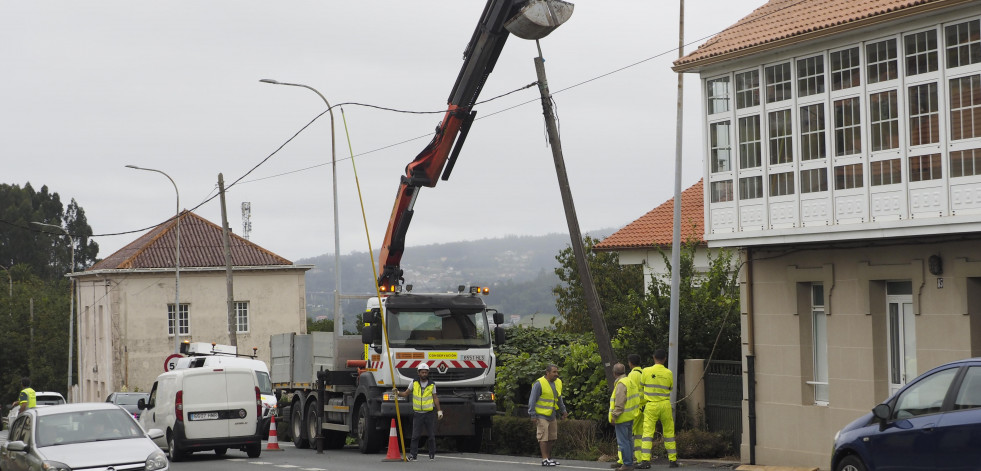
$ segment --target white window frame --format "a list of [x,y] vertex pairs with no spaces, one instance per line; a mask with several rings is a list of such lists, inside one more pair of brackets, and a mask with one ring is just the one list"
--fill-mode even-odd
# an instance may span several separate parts
[[247,301],[235,301],[234,304],[235,319],[236,333],[249,333],[250,329],[250,318],[249,314],[250,308],[250,303]]
[[[189,303],[180,303],[179,316],[178,314],[179,336],[186,336],[190,335],[189,310]],[[167,306],[168,328],[168,336],[173,337],[174,335],[174,303],[168,303]]]
[[825,312],[824,292],[822,283],[812,283],[809,291],[811,300],[811,331],[813,370],[813,380],[806,382],[814,387],[814,405],[829,406],[828,345],[828,337],[827,316]]

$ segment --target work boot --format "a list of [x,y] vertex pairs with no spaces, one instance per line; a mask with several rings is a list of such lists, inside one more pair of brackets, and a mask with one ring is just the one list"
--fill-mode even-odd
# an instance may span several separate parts
[[633,465],[624,465],[617,468],[617,471],[634,471],[634,469],[635,469]]
[[646,461],[642,461],[636,465],[635,466],[636,469],[648,469],[652,468],[650,462],[645,460]]
[[678,465],[677,461],[670,461],[668,467],[671,468],[675,468],[679,467],[679,463]]
[[617,462],[613,462],[610,464],[610,468],[614,469],[618,469],[619,468],[622,466],[622,463]]

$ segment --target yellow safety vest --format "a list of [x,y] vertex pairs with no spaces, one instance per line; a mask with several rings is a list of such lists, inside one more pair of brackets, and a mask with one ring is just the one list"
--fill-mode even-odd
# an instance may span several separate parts
[[623,412],[616,418],[615,423],[621,423],[631,421],[639,414],[640,398],[640,394],[638,389],[628,377],[624,376],[617,380],[610,398],[610,407],[608,415],[609,422],[614,422],[612,414],[615,407],[616,385],[623,384],[626,388],[626,400]]
[[634,384],[639,396],[639,400],[640,406],[647,402],[644,396],[644,386],[643,379],[642,368],[638,366],[633,368],[628,375],[628,379]]
[[27,403],[27,408],[36,408],[36,394],[34,389],[27,387],[20,392],[19,399],[18,403]]
[[673,384],[673,373],[663,365],[656,364],[643,370],[643,374],[642,381],[644,381],[644,395],[647,402],[658,402],[670,400],[670,395]]
[[413,410],[417,412],[428,412],[434,410],[433,392],[435,387],[433,382],[431,380],[423,390],[418,381],[413,381]]
[[541,389],[541,394],[535,404],[535,414],[548,417],[552,416],[553,412],[559,410],[558,400],[562,394],[562,384],[561,379],[556,379],[554,382],[558,398],[554,396],[548,380],[543,376],[538,379]]

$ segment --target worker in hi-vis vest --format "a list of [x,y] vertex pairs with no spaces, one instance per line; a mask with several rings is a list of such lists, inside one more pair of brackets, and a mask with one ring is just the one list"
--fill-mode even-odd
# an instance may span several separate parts
[[651,453],[653,445],[653,438],[656,428],[657,422],[661,421],[663,441],[669,460],[669,467],[678,467],[677,458],[673,416],[670,398],[673,385],[673,373],[664,364],[667,359],[667,351],[660,349],[653,354],[655,364],[650,367],[643,369],[642,376],[644,387],[644,395],[647,401],[644,407],[644,430],[641,451],[641,462],[635,467],[647,470],[650,466]]

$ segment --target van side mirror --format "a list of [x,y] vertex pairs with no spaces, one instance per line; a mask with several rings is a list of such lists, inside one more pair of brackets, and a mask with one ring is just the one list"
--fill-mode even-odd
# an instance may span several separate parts
[[374,326],[369,325],[365,325],[362,329],[361,334],[361,340],[363,344],[371,344],[373,335]]
[[143,397],[138,400],[137,407],[139,410],[143,410],[146,409],[146,401]]
[[503,324],[504,322],[504,317],[503,313],[497,312],[495,311],[493,314],[493,318],[494,324],[499,325]]

